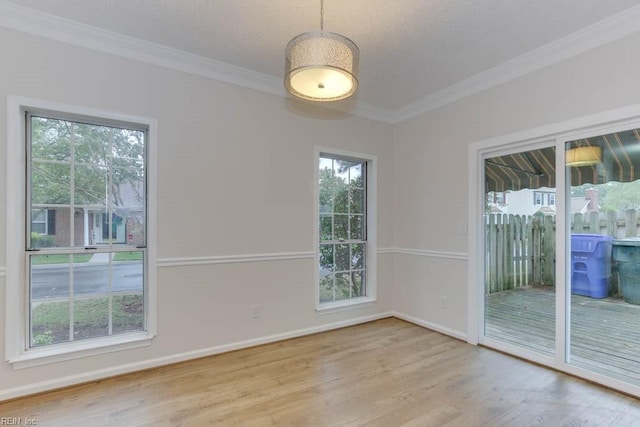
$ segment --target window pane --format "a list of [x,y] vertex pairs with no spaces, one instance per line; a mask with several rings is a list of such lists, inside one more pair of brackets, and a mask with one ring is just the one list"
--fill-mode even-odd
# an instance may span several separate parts
[[145,214],[144,210],[145,202],[145,196],[144,179],[142,171],[138,171],[130,169],[113,168],[112,181],[114,183],[111,196],[111,204],[113,212],[116,216],[112,221],[111,237],[112,243],[125,244],[140,246],[145,244],[145,238],[144,234],[145,226],[144,222]]
[[70,341],[70,304],[68,300],[55,300],[51,301],[45,300],[37,300],[31,302],[31,347],[37,347],[66,342]]
[[364,184],[363,180],[362,171],[362,164],[358,163],[350,167],[349,174],[349,183],[351,187],[356,188],[363,188],[363,184]]
[[95,165],[76,165],[74,173],[74,204],[90,207],[101,206],[105,207],[109,190],[108,185],[108,177],[107,170],[103,167]]
[[69,204],[71,200],[70,193],[70,175],[70,164],[51,163],[33,162],[31,169],[31,204],[44,204],[48,205],[57,204]]
[[334,240],[347,240],[349,237],[348,233],[349,221],[349,215],[334,215]]
[[113,298],[113,334],[144,330],[144,304],[143,293],[128,295],[115,295]]
[[109,261],[110,253],[95,253],[90,255],[88,259],[77,260],[75,254],[73,260],[73,289],[74,295],[84,297],[82,296],[105,294],[109,291]]
[[135,246],[146,246],[146,241],[145,232],[146,228],[144,223],[145,215],[144,211],[129,211],[125,218],[125,227],[127,242],[128,245]]
[[30,257],[31,272],[30,277],[31,286],[30,307],[30,316],[31,320],[30,331],[30,342],[32,347],[44,346],[70,341],[70,309],[69,296],[70,274],[70,255],[35,255]]
[[[37,214],[36,220],[31,222],[30,248],[40,248],[67,247],[71,246],[71,222],[81,215],[79,212],[74,212],[74,217],[71,216],[71,211],[69,207],[56,207],[54,208],[35,208],[31,209],[32,215]],[[80,222],[76,227],[77,240],[81,246],[82,234],[82,230]]]
[[350,212],[353,213],[363,214],[365,206],[364,200],[365,200],[364,194],[364,190],[358,189],[353,189],[350,193]]
[[113,254],[113,292],[142,293],[144,288],[143,252],[121,252]]
[[336,273],[335,288],[336,300],[346,299],[351,298],[351,277],[350,273]]
[[333,219],[331,215],[320,215],[320,240],[333,240],[333,229],[332,225]]
[[336,271],[346,271],[350,270],[351,262],[350,263],[349,245],[335,245],[335,253]]
[[365,254],[365,244],[351,244],[351,269],[363,269],[365,264],[364,260]]
[[349,205],[349,192],[347,186],[342,186],[344,187],[334,188],[334,196],[335,194],[334,203],[334,213],[348,213]]
[[364,279],[365,273],[364,271],[355,271],[351,273],[352,296],[356,297],[365,296],[366,294],[365,283]]
[[349,217],[350,225],[350,240],[364,240],[364,215],[352,215]]
[[331,186],[327,185],[321,185],[319,191],[319,204],[321,213],[333,213],[333,190]]
[[55,120],[37,117],[33,117],[31,123],[31,134],[32,138],[31,149],[31,155],[33,159],[42,160],[47,160],[68,161],[71,157],[71,148],[70,138],[71,132],[70,123],[65,121]]
[[92,164],[103,168],[107,168],[107,157],[109,153],[109,147],[111,136],[111,132],[110,128],[104,126],[92,125],[80,123],[72,123],[74,131],[74,158],[76,163]]
[[320,281],[319,288],[320,302],[328,302],[334,299],[333,291],[334,292],[334,274],[329,274],[325,276],[321,276]]
[[118,162],[118,159],[127,163],[129,167],[144,169],[145,145],[145,133],[140,131],[125,129],[114,129],[113,130],[112,149],[111,153],[114,159],[114,162]]
[[73,309],[74,317],[74,340],[80,340],[84,339],[109,336],[109,300],[108,296],[104,295],[103,296],[87,298],[81,298],[74,301]]
[[[69,295],[70,277],[70,262],[71,256],[67,254],[57,254],[53,255],[34,255],[30,257],[31,263],[31,272],[30,276],[31,286],[31,298],[32,302],[60,298],[66,299]],[[81,257],[80,255],[75,255],[75,259]],[[88,260],[86,256],[83,259]]]
[[335,245],[320,245],[320,275],[322,276],[329,272],[334,271],[334,251]]

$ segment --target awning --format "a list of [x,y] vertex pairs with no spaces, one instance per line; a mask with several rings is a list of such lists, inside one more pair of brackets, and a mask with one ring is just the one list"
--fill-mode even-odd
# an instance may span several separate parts
[[[577,186],[587,183],[598,184],[611,181],[628,182],[640,179],[640,133],[638,129],[626,131],[568,142],[568,148],[588,146],[594,146],[602,148],[602,162],[595,165],[587,166],[571,167],[571,186]],[[485,175],[486,191],[502,191],[512,190],[516,191],[525,188],[535,189],[542,187],[555,188],[555,146],[513,154],[485,159]]]
[[503,192],[509,190],[519,190],[525,188],[529,188],[533,189],[543,187],[555,188],[555,147],[545,148],[485,159],[485,176],[486,192],[493,191]]

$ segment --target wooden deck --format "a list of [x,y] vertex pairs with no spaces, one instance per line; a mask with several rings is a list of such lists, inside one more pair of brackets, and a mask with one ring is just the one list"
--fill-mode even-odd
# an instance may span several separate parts
[[[595,299],[572,294],[571,303],[571,364],[582,367],[640,385],[640,305],[626,304],[619,298]],[[487,336],[547,354],[555,354],[555,296],[554,289],[549,286],[536,286],[497,293],[487,296],[485,329]]]

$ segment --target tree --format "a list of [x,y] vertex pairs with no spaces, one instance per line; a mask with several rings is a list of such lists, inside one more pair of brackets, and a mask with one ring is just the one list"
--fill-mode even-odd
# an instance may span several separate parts
[[613,182],[606,183],[606,193],[603,199],[603,204],[605,208],[614,210],[637,209],[640,207],[640,180],[627,183]]
[[34,117],[31,122],[32,135],[31,140],[32,171],[31,178],[32,203],[51,205],[60,204],[70,204],[72,193],[75,206],[89,205],[118,206],[123,205],[122,185],[126,183],[130,185],[139,201],[143,201],[144,161],[144,133],[140,131],[86,124],[56,119]]
[[364,286],[363,271],[365,255],[365,244],[357,242],[364,239],[365,221],[365,200],[364,177],[362,172],[363,164],[340,160],[332,159],[331,166],[325,166],[319,170],[320,238],[320,268],[321,272],[320,299],[324,301],[335,299],[341,299],[364,295]]
[[30,140],[31,172],[29,177],[32,215],[40,210],[49,208],[74,210],[84,208],[106,213],[111,212],[124,216],[131,207],[144,207],[145,141],[144,131],[109,126],[89,124],[59,119],[33,116],[30,121]]

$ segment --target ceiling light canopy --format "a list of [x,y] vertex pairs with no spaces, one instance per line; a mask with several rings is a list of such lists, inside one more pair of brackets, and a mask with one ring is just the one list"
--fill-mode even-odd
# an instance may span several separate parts
[[566,151],[566,165],[573,167],[594,165],[602,162],[602,151],[601,147],[595,146],[584,146],[570,149]]
[[351,97],[356,91],[358,86],[357,75],[359,59],[359,49],[353,41],[339,34],[324,31],[323,18],[324,11],[323,0],[321,0],[321,31],[302,33],[292,39],[286,47],[285,79],[284,84],[288,91],[295,96],[312,101],[336,101]]

